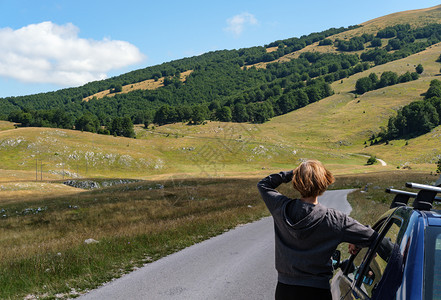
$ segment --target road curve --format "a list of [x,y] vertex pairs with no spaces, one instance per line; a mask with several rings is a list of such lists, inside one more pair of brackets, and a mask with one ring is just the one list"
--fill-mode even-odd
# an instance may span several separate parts
[[[383,166],[387,166],[387,164],[384,160],[377,158],[375,159],[379,162],[381,162],[379,163]],[[364,157],[369,158],[372,156],[360,154],[354,154],[357,155]]]
[[387,166],[387,164],[384,160],[380,159],[377,158],[376,160],[380,162],[382,166]]
[[[79,298],[83,300],[106,299],[153,299],[190,299],[194,300],[203,299],[273,299],[277,275],[274,265],[274,235],[272,218],[268,217],[252,223],[238,227],[221,235],[215,237],[158,260],[86,294]],[[352,209],[346,199],[346,195],[353,190],[339,190],[337,191],[328,191],[319,198],[319,202],[328,207],[332,207],[349,214]]]

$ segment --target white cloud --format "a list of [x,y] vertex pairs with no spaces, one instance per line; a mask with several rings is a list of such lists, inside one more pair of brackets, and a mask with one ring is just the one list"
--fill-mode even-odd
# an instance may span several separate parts
[[63,86],[75,86],[84,84],[90,81],[103,79],[107,77],[107,72],[141,62],[145,58],[138,48],[128,42],[115,40],[104,39],[100,41],[78,38],[79,29],[72,24],[58,25],[51,22],[44,22],[37,24],[32,24],[16,30],[9,28],[0,28],[0,76],[16,79],[24,82],[57,84]]
[[238,15],[236,15],[231,18],[227,19],[227,21],[226,21],[228,25],[225,29],[226,31],[231,32],[234,36],[239,37],[242,33],[246,25],[256,25],[259,23],[258,22],[254,15],[247,12],[245,12]]

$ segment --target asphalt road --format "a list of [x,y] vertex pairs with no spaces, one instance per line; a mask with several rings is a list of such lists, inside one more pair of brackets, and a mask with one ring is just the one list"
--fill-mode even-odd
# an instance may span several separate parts
[[[102,299],[154,299],[190,299],[194,300],[203,299],[273,299],[277,279],[277,275],[274,265],[274,235],[272,218],[268,217],[256,222],[241,226],[226,233],[190,247],[149,264],[135,271],[105,285],[79,298],[83,300]],[[338,209],[348,214],[352,210],[345,196],[352,190],[340,190],[338,191],[329,191],[319,198],[319,202],[326,206]]]

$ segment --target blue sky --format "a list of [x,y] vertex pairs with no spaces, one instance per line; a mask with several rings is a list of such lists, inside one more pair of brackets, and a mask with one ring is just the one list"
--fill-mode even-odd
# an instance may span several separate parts
[[265,45],[276,40],[295,37],[331,28],[358,24],[374,18],[400,11],[430,7],[441,4],[437,1],[393,0],[343,1],[315,0],[306,1],[294,0],[265,1],[257,0],[216,1],[198,0],[141,1],[127,0],[122,1],[80,0],[0,0],[0,97],[27,95],[81,85],[90,81],[112,77],[126,72],[186,57],[198,55],[209,51]]

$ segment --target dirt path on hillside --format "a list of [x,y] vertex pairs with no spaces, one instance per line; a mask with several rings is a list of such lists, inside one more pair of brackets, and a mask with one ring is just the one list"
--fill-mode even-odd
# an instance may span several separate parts
[[[375,159],[379,162],[381,162],[379,163],[383,166],[387,166],[387,164],[384,160],[377,158]],[[368,158],[372,157],[371,156],[362,154],[353,154],[351,155],[356,155]]]

